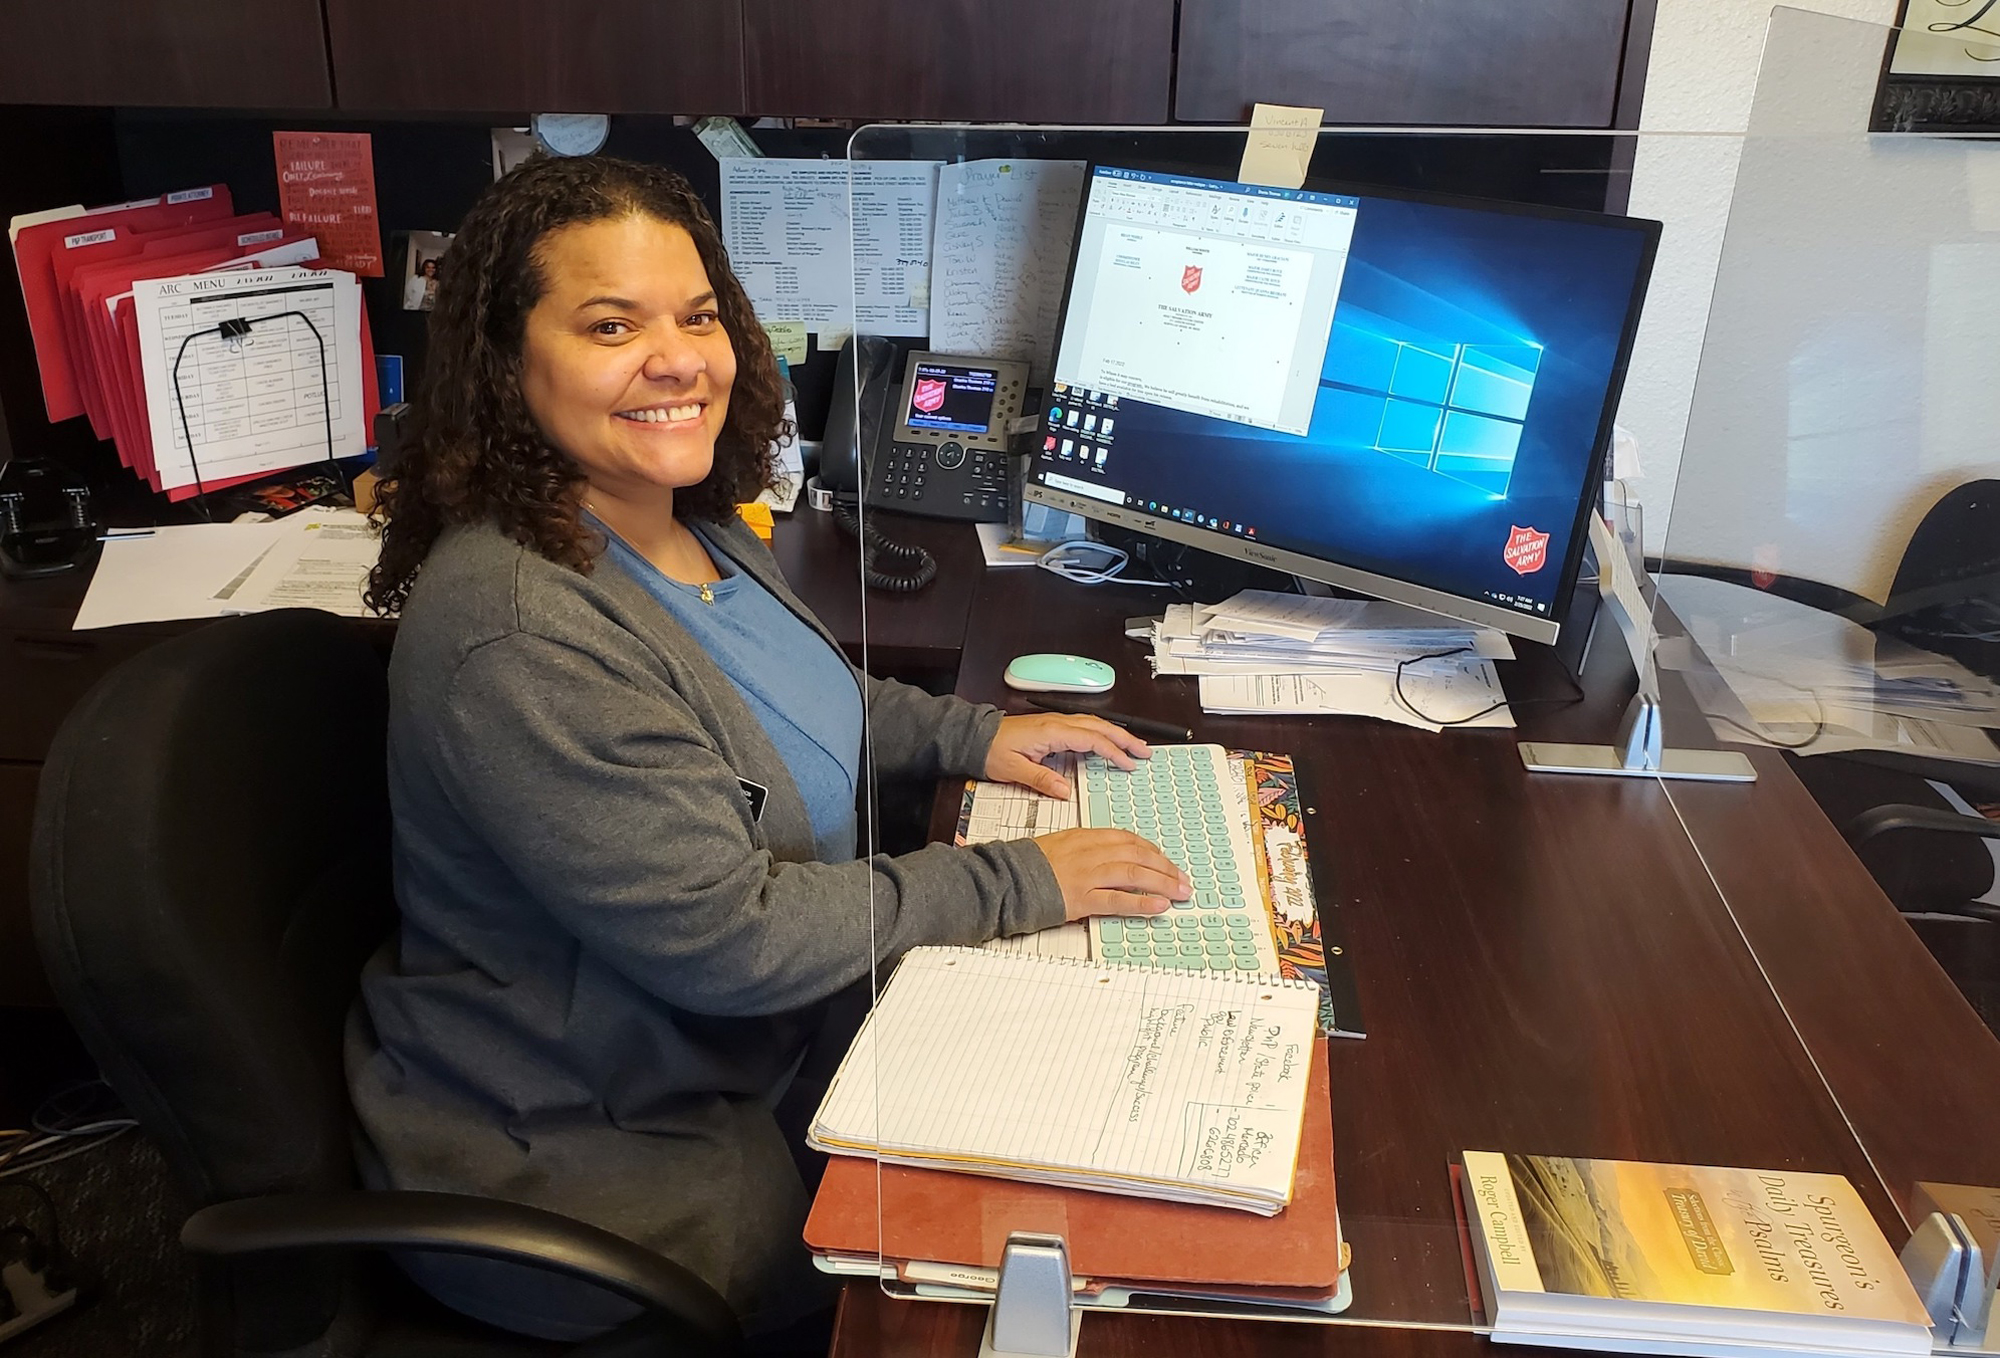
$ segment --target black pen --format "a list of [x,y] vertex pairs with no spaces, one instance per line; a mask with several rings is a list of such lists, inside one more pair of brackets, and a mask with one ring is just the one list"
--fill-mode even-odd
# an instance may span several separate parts
[[1187,726],[1101,709],[1051,695],[1041,695],[1027,700],[1031,706],[1044,711],[1066,714],[1094,715],[1121,726],[1144,738],[1186,742],[1193,741],[1193,733]]

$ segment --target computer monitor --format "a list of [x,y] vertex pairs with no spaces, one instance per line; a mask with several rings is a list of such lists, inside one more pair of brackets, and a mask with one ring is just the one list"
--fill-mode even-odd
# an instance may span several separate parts
[[1093,165],[1072,258],[1041,436],[1023,491],[1027,499],[1537,640],[1554,642],[1578,567],[1660,227],[1642,219],[1366,189],[1294,191]]

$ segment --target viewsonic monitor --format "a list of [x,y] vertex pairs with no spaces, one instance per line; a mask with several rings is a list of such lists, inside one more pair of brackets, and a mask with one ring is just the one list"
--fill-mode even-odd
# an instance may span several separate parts
[[1074,247],[1041,436],[1023,493],[1030,500],[1544,642],[1554,642],[1573,587],[1658,237],[1658,222],[1591,213],[1368,190],[1286,190],[1098,165],[1092,168]]

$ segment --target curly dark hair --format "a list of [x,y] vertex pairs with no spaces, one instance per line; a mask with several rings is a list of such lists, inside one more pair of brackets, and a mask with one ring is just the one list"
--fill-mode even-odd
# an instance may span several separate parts
[[721,523],[771,482],[771,446],[784,429],[784,394],[770,343],[729,263],[716,227],[689,182],[671,170],[607,157],[536,157],[507,173],[480,196],[454,238],[429,323],[429,349],[404,446],[379,487],[374,519],[382,528],[381,551],[364,596],[369,607],[384,615],[401,611],[426,556],[447,526],[493,519],[522,546],[587,575],[603,543],[580,522],[581,467],[547,440],[529,413],[520,384],[526,318],[547,288],[537,248],[550,233],[568,226],[641,214],[688,231],[717,295],[717,310],[738,365],[711,473],[700,484],[675,491],[675,514]]

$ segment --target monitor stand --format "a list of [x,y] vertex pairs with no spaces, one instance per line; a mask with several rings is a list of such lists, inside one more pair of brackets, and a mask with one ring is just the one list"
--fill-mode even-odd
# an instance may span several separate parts
[[[1723,749],[1665,749],[1656,677],[1648,673],[1623,715],[1612,745],[1522,741],[1516,746],[1526,767],[1534,772],[1748,783],[1757,779],[1754,764],[1740,752]],[[1584,660],[1600,616],[1610,616],[1622,632],[1640,624],[1626,618],[1620,608],[1600,609],[1601,593],[1592,564],[1598,559],[1597,543],[1592,542],[1575,586],[1562,629],[1553,650],[1569,677],[1581,689]]]

